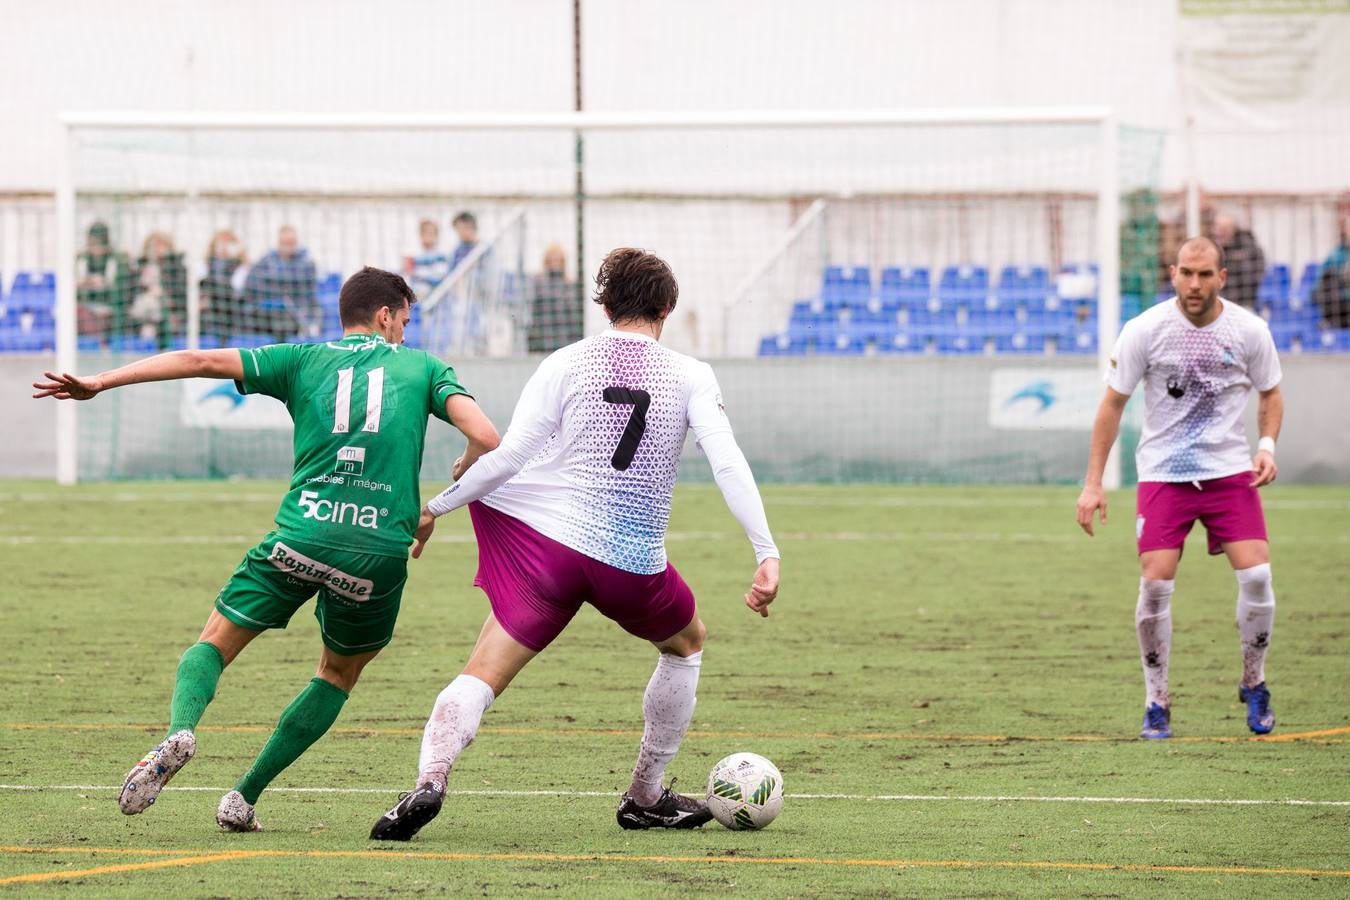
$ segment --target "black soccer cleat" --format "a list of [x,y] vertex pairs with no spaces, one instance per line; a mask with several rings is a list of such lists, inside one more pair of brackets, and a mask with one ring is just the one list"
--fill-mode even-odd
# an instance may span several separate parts
[[431,783],[424,783],[414,791],[401,794],[398,803],[378,820],[369,832],[371,840],[396,841],[408,841],[423,827],[437,816],[441,809],[444,795]]
[[625,793],[617,812],[617,820],[620,827],[630,830],[657,828],[690,829],[700,827],[712,819],[712,814],[706,803],[674,792],[670,787],[664,789],[658,801],[650,807],[640,806],[635,799]]

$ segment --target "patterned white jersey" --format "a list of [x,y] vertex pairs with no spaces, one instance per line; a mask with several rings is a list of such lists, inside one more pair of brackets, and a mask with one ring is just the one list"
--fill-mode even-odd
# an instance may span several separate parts
[[526,523],[540,533],[597,560],[629,572],[653,575],[666,569],[665,536],[684,438],[690,429],[713,464],[720,488],[754,544],[758,560],[777,555],[749,469],[734,441],[715,376],[707,364],[665,348],[646,335],[611,330],[563,348],[545,359],[525,386],[500,447],[479,459],[460,481],[427,505],[437,516],[481,497],[486,505]]
[[1155,305],[1125,324],[1113,350],[1106,381],[1113,390],[1129,396],[1142,378],[1145,386],[1145,422],[1137,452],[1138,481],[1187,482],[1226,477],[1251,470],[1252,455],[1244,429],[1244,416],[1251,390],[1268,391],[1281,381],[1281,368],[1267,322],[1248,310],[1220,298],[1221,312],[1215,321],[1199,329],[1182,314],[1175,298]]

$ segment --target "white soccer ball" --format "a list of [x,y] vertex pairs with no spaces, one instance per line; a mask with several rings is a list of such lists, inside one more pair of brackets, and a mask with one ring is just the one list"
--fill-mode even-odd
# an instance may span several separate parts
[[718,762],[711,771],[708,782],[707,801],[711,812],[722,825],[735,830],[765,828],[776,818],[781,810],[783,795],[783,785],[781,773],[768,759],[752,753],[743,752],[730,755]]

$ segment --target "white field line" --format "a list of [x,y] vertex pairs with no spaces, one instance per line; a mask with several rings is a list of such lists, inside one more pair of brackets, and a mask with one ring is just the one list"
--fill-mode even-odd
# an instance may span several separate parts
[[[1066,500],[1067,494],[1060,496],[997,496],[998,487],[987,497],[906,496],[902,495],[867,496],[850,493],[834,497],[827,485],[818,491],[806,494],[775,494],[770,490],[765,498],[766,506],[824,506],[957,509],[1010,508],[1072,508],[1072,498]],[[283,496],[281,489],[273,492],[196,492],[184,491],[144,492],[128,491],[105,494],[74,494],[63,492],[0,492],[0,503],[139,503],[172,502],[223,503],[229,504],[254,503],[278,504]],[[1350,510],[1350,500],[1332,499],[1299,499],[1274,497],[1263,499],[1265,509],[1299,511],[1331,511]],[[1053,485],[1043,487],[1048,492],[1073,490],[1072,486]],[[700,483],[690,488],[712,488]]]
[[[869,802],[924,802],[991,803],[1016,802],[1234,806],[1281,806],[1350,807],[1350,800],[1268,799],[1103,797],[1087,796],[957,795],[892,794],[870,795],[844,794],[808,794],[785,794],[789,800],[835,800]],[[449,796],[482,797],[552,797],[575,798],[618,798],[618,791],[508,790],[465,789],[448,791]],[[401,788],[268,787],[272,793],[361,795],[372,794],[397,795]],[[51,791],[120,791],[121,785],[38,785],[0,784],[0,791],[28,792]],[[166,791],[223,793],[230,789],[223,787],[190,786],[186,787],[165,787]]]
[[[780,532],[775,536],[779,541],[822,542],[940,543],[948,544],[1016,542],[1062,544],[1081,543],[1085,538],[1077,533],[989,532],[943,532],[939,531],[883,532],[839,531],[835,532]],[[22,546],[33,545],[195,545],[232,543],[246,545],[256,544],[263,537],[260,532],[255,534],[207,535],[166,535],[158,536],[142,534],[122,535],[0,535],[0,545]],[[729,532],[705,531],[671,531],[666,534],[667,541],[721,542],[742,539],[742,535]],[[1350,535],[1328,535],[1300,538],[1298,543],[1316,546],[1350,546]],[[442,533],[433,538],[434,543],[471,543],[475,540],[472,534]]]

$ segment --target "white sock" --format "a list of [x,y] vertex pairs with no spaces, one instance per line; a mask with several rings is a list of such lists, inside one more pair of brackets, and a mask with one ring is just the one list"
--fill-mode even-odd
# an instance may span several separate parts
[[666,767],[676,754],[691,721],[696,702],[696,692],[702,657],[702,651],[686,657],[662,652],[644,695],[643,707],[645,726],[628,794],[642,806],[650,806],[660,798],[662,787],[661,783]]
[[1171,706],[1168,685],[1168,671],[1172,632],[1172,621],[1170,602],[1175,584],[1175,580],[1153,580],[1141,578],[1135,618],[1146,689],[1146,705],[1157,704],[1166,708]]
[[1264,662],[1272,629],[1275,609],[1275,597],[1273,593],[1270,564],[1266,563],[1235,571],[1239,586],[1236,609],[1237,623],[1240,633],[1243,655],[1243,686],[1252,687],[1265,681]]
[[494,694],[490,686],[474,676],[460,673],[439,695],[425,728],[420,752],[418,785],[431,782],[444,792],[450,769],[460,753],[473,741],[483,714],[494,700]]

